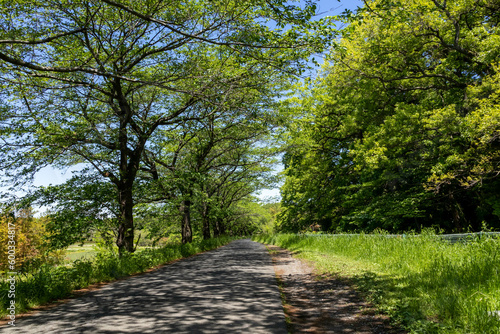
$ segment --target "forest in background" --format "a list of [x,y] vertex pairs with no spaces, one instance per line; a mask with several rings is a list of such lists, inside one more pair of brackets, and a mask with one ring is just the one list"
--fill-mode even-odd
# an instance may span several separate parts
[[296,232],[318,225],[325,231],[370,231],[381,229],[396,232],[432,227],[439,231],[453,232],[476,231],[500,228],[499,164],[500,126],[500,38],[499,34],[500,2],[488,0],[444,1],[430,0],[368,1],[356,14],[344,16],[344,21],[349,25],[342,32],[340,43],[329,54],[317,79],[307,80],[294,91],[296,95],[283,105],[290,120],[280,137],[287,147],[283,160],[285,167],[285,185],[281,188],[283,209],[278,219],[279,231]]

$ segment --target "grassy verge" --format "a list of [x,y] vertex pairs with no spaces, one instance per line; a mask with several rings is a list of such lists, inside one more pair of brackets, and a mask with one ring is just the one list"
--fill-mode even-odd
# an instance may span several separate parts
[[[15,289],[16,313],[22,313],[34,307],[47,303],[51,301],[69,296],[73,290],[85,288],[94,283],[107,282],[130,275],[142,272],[159,265],[219,247],[235,239],[222,237],[182,245],[176,244],[157,249],[146,249],[118,258],[117,254],[107,253],[99,253],[91,259],[76,260],[71,266],[44,266],[35,272],[28,274],[15,276],[16,280]],[[10,299],[7,295],[9,288],[9,283],[3,278],[0,282],[1,307],[0,312],[1,317],[6,316]]]
[[336,274],[350,279],[366,297],[398,324],[403,325],[410,333],[500,333],[500,319],[494,312],[500,309],[500,240],[492,238],[476,239],[466,243],[450,244],[431,235],[409,236],[405,238],[390,238],[380,235],[336,236],[317,237],[284,234],[254,236],[255,241],[276,245],[294,251],[298,257],[311,261],[320,273]]

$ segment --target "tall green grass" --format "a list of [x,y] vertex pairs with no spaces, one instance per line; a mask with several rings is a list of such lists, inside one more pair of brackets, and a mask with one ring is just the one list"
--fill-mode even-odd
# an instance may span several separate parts
[[500,333],[500,318],[493,313],[500,310],[500,239],[488,237],[471,239],[466,242],[451,244],[428,233],[416,236],[412,235],[405,237],[391,237],[381,234],[377,235],[327,236],[320,237],[297,235],[265,235],[254,237],[254,240],[275,245],[292,250],[300,257],[312,261],[320,273],[332,273],[349,279],[380,309],[391,316],[394,321],[412,333]]
[[[186,257],[224,245],[236,238],[222,237],[185,244],[175,244],[156,249],[146,249],[119,257],[113,253],[99,253],[91,259],[76,260],[71,266],[53,266],[45,265],[31,273],[16,276],[15,296],[16,306],[16,313],[22,313],[33,307],[41,305],[53,300],[69,296],[73,290],[84,288],[95,283],[111,281],[130,275],[143,272],[150,268],[178,259]],[[0,316],[5,317],[10,300],[7,294],[9,288],[4,276],[0,282],[0,291],[1,303]]]

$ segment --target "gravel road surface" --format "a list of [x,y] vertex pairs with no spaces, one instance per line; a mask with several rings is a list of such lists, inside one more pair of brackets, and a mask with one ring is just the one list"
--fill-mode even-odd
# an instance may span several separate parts
[[263,245],[247,240],[238,240],[218,249],[176,262],[149,273],[114,282],[56,307],[16,320],[16,327],[7,328],[5,324],[0,329],[0,333],[249,333],[253,334],[266,333],[287,334],[285,320],[272,262],[268,253]]

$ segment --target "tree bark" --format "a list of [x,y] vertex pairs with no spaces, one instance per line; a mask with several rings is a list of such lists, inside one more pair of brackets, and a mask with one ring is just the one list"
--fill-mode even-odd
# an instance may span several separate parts
[[462,209],[460,205],[455,199],[453,194],[451,193],[449,196],[449,210],[451,213],[453,223],[454,227],[454,232],[459,233],[461,233],[466,222],[465,216]]
[[209,215],[209,207],[207,203],[203,203],[202,215],[203,233],[203,239],[205,240],[210,239],[211,235],[210,230],[210,223],[208,215]]
[[180,212],[181,210],[182,216],[182,243],[184,244],[193,242],[192,241],[192,232],[190,215],[190,211],[191,201],[189,200],[184,200],[181,205]]
[[215,220],[213,223],[213,233],[215,238],[219,237],[220,236],[220,232],[218,220]]
[[117,238],[116,243],[119,249],[119,254],[120,256],[124,254],[124,252],[134,252],[134,234],[133,211],[133,203],[132,188],[130,187],[124,186],[125,189],[120,189],[119,194],[119,200],[121,215],[121,223],[118,230],[118,234]]

